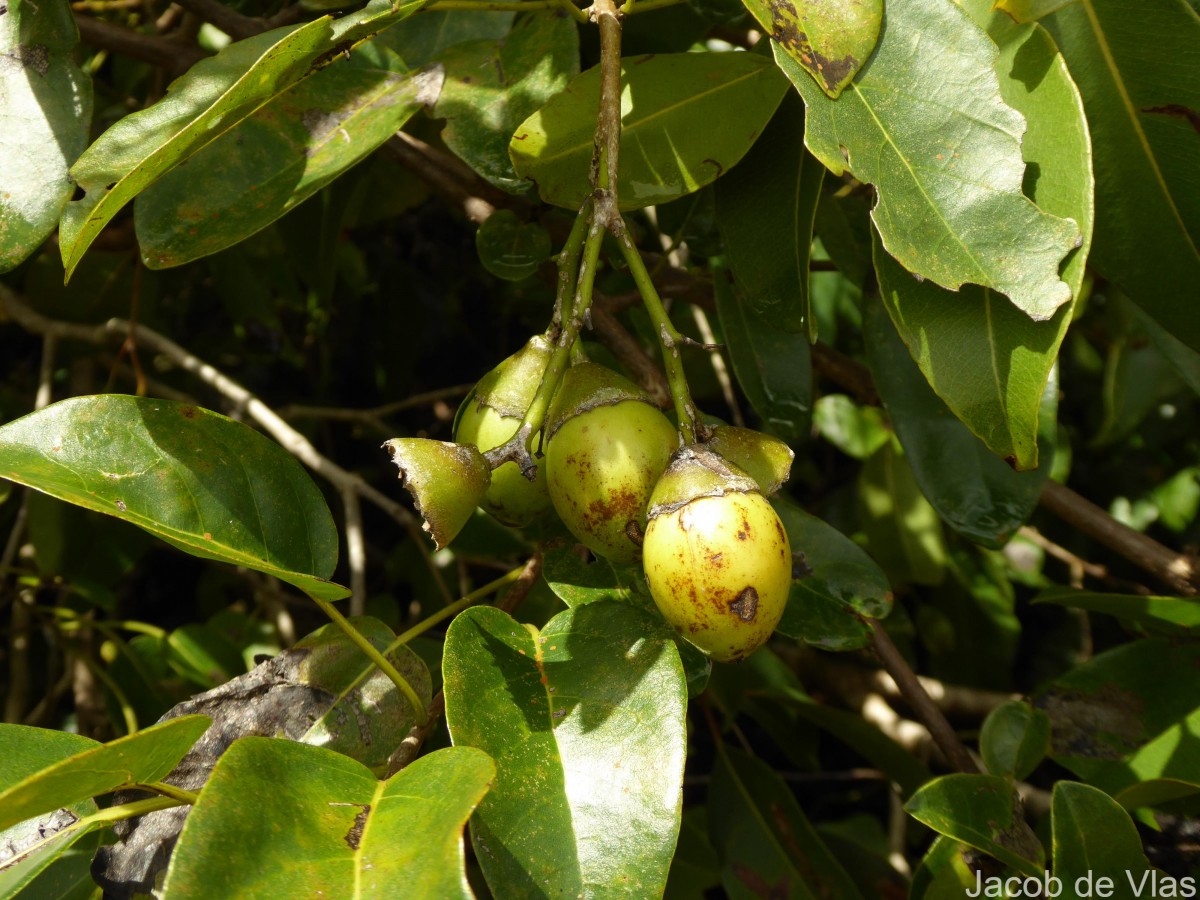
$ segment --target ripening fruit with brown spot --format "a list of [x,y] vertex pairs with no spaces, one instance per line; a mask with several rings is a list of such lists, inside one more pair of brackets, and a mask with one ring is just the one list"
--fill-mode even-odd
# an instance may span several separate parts
[[713,452],[695,445],[680,450],[653,492],[643,550],[643,565],[653,599],[666,620],[691,642],[720,662],[742,660],[769,639],[783,614],[792,582],[792,552],[781,520],[751,478]]
[[578,540],[598,555],[619,562],[635,562],[640,556],[640,548],[635,541],[644,532],[648,499],[678,445],[677,433],[669,421],[631,381],[605,367],[584,362],[566,370],[548,416],[545,460],[550,496],[557,514]]

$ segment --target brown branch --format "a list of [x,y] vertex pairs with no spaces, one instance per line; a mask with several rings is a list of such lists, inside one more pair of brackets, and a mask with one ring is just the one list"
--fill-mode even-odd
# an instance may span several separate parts
[[200,19],[213,25],[231,37],[235,41],[250,37],[264,32],[273,27],[263,19],[246,16],[217,0],[174,0],[183,8],[194,14]]
[[879,406],[881,402],[875,387],[870,369],[861,363],[822,342],[817,342],[812,348],[812,360],[815,372],[839,385],[860,402],[868,405]]
[[887,634],[880,622],[871,618],[874,651],[895,683],[901,695],[921,722],[928,728],[933,739],[949,763],[957,770],[964,773],[978,773],[979,769],[965,746]]
[[1119,522],[1101,508],[1064,485],[1048,480],[1040,497],[1040,504],[1080,531],[1119,554],[1162,581],[1174,591],[1184,596],[1196,596],[1200,587],[1200,577],[1194,560],[1167,547]]
[[610,349],[616,357],[626,368],[634,381],[649,394],[653,402],[660,408],[665,409],[671,405],[671,396],[666,379],[659,365],[646,353],[638,342],[620,322],[600,304],[593,304],[591,311],[591,322],[593,330],[602,343]]
[[98,48],[107,50],[145,62],[162,69],[173,75],[178,75],[209,55],[197,46],[188,46],[166,38],[144,34],[83,15],[76,15],[75,19],[79,29],[82,41]]

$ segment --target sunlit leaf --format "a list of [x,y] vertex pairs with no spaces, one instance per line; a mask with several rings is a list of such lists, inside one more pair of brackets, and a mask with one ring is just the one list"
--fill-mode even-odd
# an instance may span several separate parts
[[148,108],[122,118],[95,141],[71,168],[71,177],[87,196],[66,205],[60,223],[60,246],[68,278],[94,239],[118,211],[145,188],[298,82],[341,57],[345,49],[415,12],[428,0],[415,0],[392,8],[390,0],[372,0],[363,9],[334,21],[328,15],[303,25],[282,27],[231,44],[215,57],[201,61],[170,85],[166,97]]
[[0,427],[0,476],[75,504],[129,521],[188,553],[266,572],[317,596],[338,600],[349,592],[328,580],[337,560],[337,532],[320,491],[289,453],[251,428],[213,412],[185,403],[117,395],[101,395],[67,399]]
[[[0,831],[37,815],[132,785],[156,782],[169,773],[189,749],[209,727],[211,720],[204,716],[189,716],[171,720],[106,744],[78,750],[74,754],[35,771],[0,792]],[[6,736],[7,742],[14,742],[18,735],[11,732]]]
[[1027,778],[1048,752],[1050,744],[1050,719],[1044,712],[1020,701],[1009,701],[993,709],[986,718],[980,736],[980,752],[990,773],[1020,780]]
[[471,608],[458,616],[447,631],[444,667],[447,724],[454,744],[480,747],[498,761],[498,778],[471,822],[475,853],[494,892],[510,896],[602,893],[635,897],[657,896],[663,889],[678,833],[685,743],[684,715],[686,695],[683,672],[673,641],[655,634],[654,622],[632,606],[601,600],[559,613],[542,630],[520,624],[497,608]]
[[57,225],[59,214],[74,190],[67,170],[87,145],[92,103],[91,84],[71,57],[79,35],[68,3],[9,0],[0,22],[0,171],[0,272],[8,271],[36,250]]
[[500,188],[514,193],[526,191],[530,185],[514,171],[508,144],[517,127],[566,86],[569,80],[579,72],[579,41],[576,20],[558,11],[544,11],[521,17],[507,34],[498,40],[478,40],[458,44],[437,57],[447,77],[432,115],[447,120],[442,136],[446,146],[481,176]]
[[1059,278],[1059,262],[1080,240],[1077,224],[1042,211],[1020,192],[1025,171],[1020,142],[1026,124],[1022,116],[1004,101],[995,73],[996,45],[955,3],[918,0],[889,0],[885,22],[871,65],[834,101],[785,53],[775,46],[776,60],[803,96],[808,107],[805,144],[836,175],[848,170],[858,179],[875,185],[879,199],[871,215],[888,252],[908,270],[952,290],[970,282],[1004,293],[1021,311],[1038,320],[1048,319],[1071,298],[1071,288]]
[[[1054,427],[1039,414],[1050,375],[1071,317],[1069,305],[1046,322],[1034,322],[990,289],[968,284],[958,295],[914,278],[875,243],[875,259],[883,299],[900,334],[930,384],[949,408],[997,455],[1011,459],[1020,470],[1035,468],[1039,458],[1038,434],[1053,435]],[[1051,39],[1040,26],[1016,26],[1006,14],[992,11],[989,0],[966,0],[962,6],[1001,48],[996,67],[1002,99],[1025,117],[1028,126],[1020,150],[1029,166],[1023,187],[1044,211],[1073,219],[1082,229],[1082,244],[1069,256],[1062,278],[1076,296],[1081,289],[1093,220],[1091,146],[1080,97]]]
[[1095,884],[1104,878],[1112,888],[1107,894],[1123,899],[1150,896],[1157,877],[1145,855],[1137,830],[1127,812],[1101,791],[1086,785],[1064,780],[1054,784],[1051,803],[1051,818],[1053,834],[1053,873],[1063,883],[1081,891],[1084,884]]
[[892,583],[938,584],[943,580],[946,566],[946,551],[941,524],[937,514],[922,494],[906,458],[894,441],[889,441],[865,462],[859,476],[859,501],[863,516],[863,525],[868,539],[867,548],[873,559],[882,566]]
[[[766,126],[786,91],[786,83],[767,59],[748,53],[680,53],[622,58],[622,130],[618,189],[621,209],[634,209],[665,202],[692,192],[715,180],[740,160]],[[598,66],[584,72],[517,128],[508,149],[518,175],[535,182],[544,201],[576,211],[590,192],[588,174],[592,157],[600,81]]]
[[352,53],[346,62],[326,67],[291,88],[165,174],[139,196],[134,207],[137,234],[144,261],[151,269],[180,265],[236,244],[270,224],[367,156],[391,136],[417,111],[436,97],[441,81],[440,72],[409,73],[396,55],[370,45]]
[[1111,615],[1143,626],[1152,631],[1181,635],[1196,634],[1200,626],[1200,602],[1185,598],[1102,593],[1063,588],[1055,588],[1044,591],[1034,598],[1034,603],[1047,603]]
[[473,897],[466,880],[462,832],[464,824],[495,776],[496,766],[486,754],[471,748],[446,748],[424,756],[385,781],[378,781],[363,765],[335,752],[294,742],[248,736],[234,743],[218,762],[188,818],[173,854],[163,890],[164,898],[324,896],[329,897]]
[[879,36],[884,10],[883,0],[815,0],[743,0],[746,7],[764,28],[774,44],[812,76],[827,95],[836,99],[868,60]]

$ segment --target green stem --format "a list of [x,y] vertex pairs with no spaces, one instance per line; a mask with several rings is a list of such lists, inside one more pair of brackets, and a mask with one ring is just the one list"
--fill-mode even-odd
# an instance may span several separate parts
[[652,11],[658,9],[677,5],[687,0],[627,0],[619,9],[623,15],[627,15]]
[[563,312],[569,298],[573,298],[573,294],[577,283],[579,262],[591,217],[591,199],[589,198],[582,207],[573,224],[570,232],[557,260],[558,278],[554,310],[551,327],[555,331],[561,327],[564,318]]
[[131,784],[132,788],[150,791],[173,800],[178,804],[195,805],[199,793],[161,782]]
[[87,817],[80,822],[105,824],[135,818],[151,812],[177,807],[183,804],[174,799],[167,797],[156,797],[114,806],[101,810]]
[[80,654],[79,658],[95,678],[104,684],[107,689],[112,692],[115,700],[122,713],[128,735],[136,734],[139,730],[136,713],[124,692],[109,674],[88,657]]
[[679,348],[683,341],[682,337],[671,321],[656,290],[639,252],[625,228],[618,237],[622,252],[650,317],[661,346],[670,391],[678,419],[678,427],[685,445],[695,443],[697,431],[696,424],[696,410],[691,398]]
[[310,595],[326,614],[367,656],[375,665],[379,667],[405,696],[413,710],[415,720],[422,726],[428,721],[428,714],[416,693],[404,677],[380,651],[373,645],[328,601],[314,595]]
[[440,622],[455,615],[462,610],[478,602],[493,592],[510,583],[516,581],[524,570],[523,565],[469,593],[454,603],[441,609],[397,636],[387,649],[387,654],[406,644]]

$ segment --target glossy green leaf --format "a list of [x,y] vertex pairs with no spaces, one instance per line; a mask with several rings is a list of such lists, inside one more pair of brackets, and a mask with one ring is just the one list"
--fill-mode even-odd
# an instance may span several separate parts
[[735,749],[723,748],[716,761],[708,795],[712,843],[723,860],[722,880],[729,897],[735,900],[750,900],[763,897],[802,898],[836,897],[845,900],[863,899],[852,880],[825,845],[785,783],[770,766]]
[[498,761],[498,778],[471,822],[475,853],[493,890],[507,897],[540,897],[558,893],[657,896],[663,889],[678,833],[685,744],[685,689],[683,672],[673,641],[655,634],[654,622],[637,609],[610,601],[597,601],[558,614],[541,630],[518,623],[499,609],[476,607],[459,614],[447,631],[443,668],[447,723],[454,743],[482,748]]
[[1103,773],[1106,778],[1115,770],[1129,772],[1124,761],[1150,741],[1192,715],[1200,692],[1200,643],[1151,637],[1105,651],[1053,681],[1034,696],[1035,705],[1048,713],[1052,723],[1052,758],[1089,782]]
[[[903,340],[935,392],[960,419],[999,456],[1013,459],[1020,470],[1037,466],[1039,428],[1044,436],[1049,424],[1041,420],[1039,412],[1057,355],[1071,317],[1072,303],[1045,322],[1033,321],[988,288],[968,284],[958,295],[914,278],[875,242],[874,256],[883,298]],[[1081,101],[1060,54],[1045,31],[1036,25],[1018,26],[1002,12],[993,12],[989,0],[966,0],[961,5],[1000,47],[996,67],[1002,99],[1025,117],[1027,128],[1020,147],[1028,167],[1023,188],[1045,212],[1075,220],[1082,232],[1081,246],[1069,256],[1061,276],[1075,297],[1080,293],[1091,237],[1093,216],[1091,146]]]
[[1200,793],[1200,707],[1192,711],[1120,761],[1113,761],[1091,774],[1088,781],[1112,796],[1122,806],[1131,810],[1143,806],[1153,806],[1171,800]]
[[1045,603],[1107,614],[1141,625],[1151,631],[1168,634],[1185,635],[1196,634],[1200,626],[1200,602],[1183,598],[1101,593],[1064,588],[1051,588],[1034,597],[1034,603]]
[[153,269],[176,266],[222,250],[261,230],[363,159],[396,132],[423,105],[433,101],[441,84],[440,71],[409,73],[400,59],[382,48],[367,46],[351,54],[349,61],[322,69],[271,101],[157,180],[136,199],[135,210],[136,231],[144,262]]
[[466,878],[462,833],[465,823],[495,777],[496,766],[486,754],[471,748],[445,748],[423,756],[386,781],[378,781],[365,766],[337,753],[295,742],[248,736],[234,743],[218,762],[189,816],[172,856],[163,893],[164,898],[263,898],[317,896],[344,898],[389,897],[471,898]]
[[68,279],[93,240],[118,211],[145,188],[298,82],[341,57],[345,49],[415,12],[428,0],[415,0],[392,7],[390,0],[372,0],[365,7],[334,22],[328,15],[303,25],[279,28],[231,44],[216,56],[200,62],[169,86],[167,96],[149,108],[122,118],[95,141],[71,168],[71,177],[87,196],[65,205],[60,223],[60,248]]
[[[45,812],[63,807],[131,785],[156,782],[168,774],[207,729],[212,720],[205,716],[188,716],[171,720],[106,744],[80,750],[13,783],[0,793],[0,830]],[[6,742],[13,743],[14,735],[9,734]]]
[[519,125],[566,87],[570,79],[579,73],[579,42],[577,21],[559,11],[544,11],[519,18],[509,33],[499,40],[481,40],[458,44],[439,56],[447,77],[432,115],[447,120],[442,136],[446,146],[481,176],[504,190],[516,193],[528,190],[529,184],[515,171],[509,155],[509,142]]
[[1044,212],[1020,192],[1025,171],[1020,142],[1026,121],[1004,101],[995,73],[996,45],[955,3],[920,0],[889,0],[886,20],[871,64],[837,101],[831,100],[789,56],[774,46],[776,60],[799,90],[808,106],[805,141],[810,150],[837,175],[849,169],[858,180],[875,184],[879,199],[871,215],[887,251],[910,271],[952,290],[967,282],[1004,293],[1031,318],[1046,320],[1071,298],[1071,288],[1059,278],[1059,262],[1078,243],[1080,231],[1076,224]]
[[941,524],[936,512],[921,492],[906,458],[894,441],[890,441],[864,463],[858,479],[859,499],[868,552],[883,569],[892,584],[910,582],[932,585],[943,581],[946,565],[946,551]]
[[87,145],[92,103],[91,84],[75,63],[72,55],[79,36],[69,5],[62,2],[33,2],[29,0],[9,0],[0,22],[0,132],[3,136],[3,163],[0,167],[0,272],[8,271],[33,253],[55,229],[61,210],[74,191],[67,170]]
[[169,650],[168,662],[175,671],[203,689],[211,689],[244,672],[246,668],[240,654],[228,637],[219,630],[202,623],[189,623],[171,632],[165,641]]
[[815,212],[826,169],[803,149],[804,109],[797,96],[787,95],[763,134],[739,165],[716,183],[717,216],[738,300],[775,326],[793,332],[804,332],[815,341],[816,324],[809,307],[809,258]]
[[723,269],[714,266],[717,283],[714,292],[719,318],[737,380],[754,410],[762,420],[764,430],[790,443],[801,441],[809,435],[812,406],[812,382],[811,351],[807,335],[785,332],[773,322],[764,319],[735,297]]
[[322,495],[294,458],[278,445],[247,426],[210,411],[184,403],[116,395],[99,395],[65,400],[0,427],[0,476],[75,504],[129,521],[188,553],[269,573],[315,596],[338,600],[349,592],[328,580],[337,559],[337,532]]
[[1193,392],[1200,394],[1200,351],[1190,347],[1153,319],[1138,306],[1131,306],[1139,324],[1174,369],[1179,378],[1187,384]]
[[507,210],[497,210],[482,223],[476,233],[476,249],[481,262],[488,271],[500,278],[511,281],[520,281],[533,275],[543,263],[551,257],[552,251],[551,239],[547,231],[537,222],[523,223],[514,212]]
[[1026,779],[1050,750],[1050,721],[1045,712],[1020,701],[1009,701],[994,708],[985,719],[980,736],[980,751],[990,774],[1012,778],[1019,781]]
[[744,5],[758,21],[772,40],[773,48],[777,47],[808,73],[829,97],[836,99],[868,60],[878,40],[884,12],[884,0],[816,0],[743,0]]
[[635,599],[636,595],[648,598],[648,588],[640,566],[617,563],[601,557],[589,559],[587,554],[581,554],[574,543],[564,543],[546,549],[542,571],[543,577],[552,591],[570,607],[606,599],[623,602],[645,603]]
[[871,628],[862,617],[883,618],[890,612],[893,598],[887,578],[877,564],[858,546],[831,526],[784,499],[778,498],[772,502],[785,527],[796,562],[795,580],[778,631],[827,650],[851,650],[870,644]]
[[814,423],[820,435],[847,455],[860,460],[868,458],[891,439],[891,433],[882,410],[876,406],[860,405],[845,394],[825,394],[818,399],[814,408]]
[[1053,836],[1053,875],[1081,897],[1093,892],[1085,886],[1105,880],[1107,884],[1094,894],[1126,900],[1141,897],[1171,895],[1154,889],[1154,883],[1162,874],[1152,872],[1136,828],[1128,813],[1101,791],[1083,784],[1061,780],[1054,785],[1051,802],[1051,817]]
[[965,859],[965,852],[974,852],[960,842],[938,835],[913,873],[908,900],[959,900],[968,890],[978,891],[976,873]]
[[946,523],[971,540],[991,548],[1001,547],[1034,512],[1053,459],[1053,443],[1056,433],[1057,379],[1046,386],[1044,408],[1033,424],[1041,426],[1045,463],[1035,472],[1019,472],[992,451],[955,416],[943,401],[936,395],[910,355],[882,304],[868,301],[864,309],[864,338],[874,379],[922,492]]
[[1200,192],[1196,184],[1197,126],[1196,111],[1200,109],[1200,83],[1195,77],[1193,51],[1200,42],[1200,14],[1185,0],[1171,0],[1137,5],[1133,10],[1117,0],[1081,0],[1062,9],[1047,21],[1082,95],[1092,136],[1098,176],[1096,188],[1097,216],[1092,266],[1120,287],[1163,326],[1194,349],[1200,349],[1200,317],[1195,313],[1195,289],[1200,280]]
[[[769,61],[755,54],[706,52],[627,57],[622,60],[622,132],[618,189],[621,209],[636,209],[665,202],[692,192],[715,180],[740,160],[766,126],[786,91],[786,84]],[[589,175],[599,94],[599,68],[595,66],[572,80],[568,86],[517,128],[508,149],[518,175],[536,183],[543,201],[577,211],[590,192]]]
[[1039,876],[1045,864],[1043,847],[1024,821],[1019,801],[1009,780],[995,775],[953,774],[938,778],[921,788],[905,805],[905,811],[938,833],[962,842],[983,852],[1026,875]]
[[15,785],[55,763],[61,762],[81,753],[101,746],[98,742],[81,735],[60,731],[6,723],[0,723],[0,757],[5,761],[0,773],[0,792],[6,792]]

